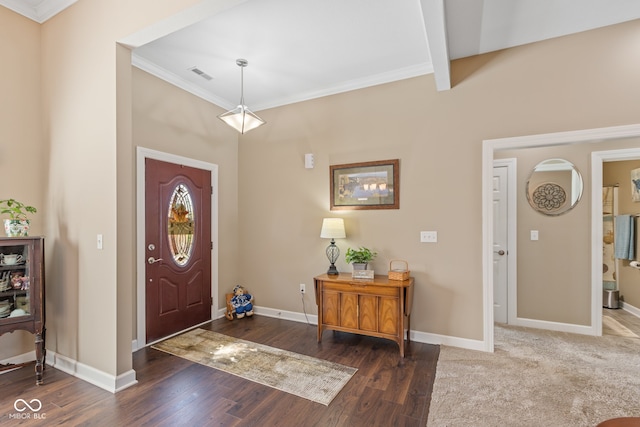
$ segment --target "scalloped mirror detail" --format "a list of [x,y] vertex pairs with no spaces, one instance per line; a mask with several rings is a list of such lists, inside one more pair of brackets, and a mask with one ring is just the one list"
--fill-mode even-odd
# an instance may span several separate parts
[[527,181],[526,190],[527,199],[531,207],[538,212],[545,215],[554,216],[563,214],[575,207],[581,198],[583,190],[583,182],[581,174],[571,162],[563,159],[549,159],[538,163],[531,173]]
[[193,205],[191,195],[188,188],[183,184],[178,184],[174,190],[170,200],[170,204],[168,208],[168,242],[173,259],[178,266],[185,266],[188,262],[192,252],[195,227],[193,213]]

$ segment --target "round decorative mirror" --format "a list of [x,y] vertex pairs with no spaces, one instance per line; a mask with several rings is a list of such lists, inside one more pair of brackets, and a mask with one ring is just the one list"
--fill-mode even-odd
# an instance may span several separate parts
[[560,215],[565,213],[572,209],[579,201],[582,195],[583,189],[583,183],[581,175],[575,166],[569,161],[562,159],[549,159],[541,162],[537,165],[531,173],[527,182],[526,191],[528,201],[532,208],[538,212],[545,215],[554,216]]

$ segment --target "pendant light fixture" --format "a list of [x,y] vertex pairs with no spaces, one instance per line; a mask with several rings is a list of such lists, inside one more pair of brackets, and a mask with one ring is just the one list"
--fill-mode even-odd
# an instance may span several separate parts
[[266,122],[253,113],[244,103],[243,88],[243,69],[248,65],[248,61],[245,59],[237,59],[236,63],[241,69],[241,95],[240,104],[234,109],[228,111],[218,116],[219,118],[242,134],[243,134],[266,123]]

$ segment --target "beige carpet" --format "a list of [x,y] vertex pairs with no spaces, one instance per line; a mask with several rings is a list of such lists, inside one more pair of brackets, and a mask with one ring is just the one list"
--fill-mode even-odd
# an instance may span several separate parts
[[355,373],[358,369],[331,362],[231,337],[214,332],[201,329],[195,329],[153,345],[153,348],[253,381],[321,404],[328,405]]
[[607,419],[626,416],[640,416],[640,339],[617,336],[594,337],[517,327],[495,326],[495,354],[443,346],[440,351],[427,426],[432,427],[484,427],[488,426],[505,427],[513,426],[532,427],[546,426],[561,427],[592,427]]

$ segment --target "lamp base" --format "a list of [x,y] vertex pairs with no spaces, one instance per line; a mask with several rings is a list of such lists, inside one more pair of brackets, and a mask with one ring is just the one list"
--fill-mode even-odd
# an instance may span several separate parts
[[335,265],[333,264],[331,264],[327,272],[328,275],[338,275],[339,273]]
[[326,254],[330,264],[329,270],[327,272],[328,275],[338,275],[339,273],[335,265],[340,253],[339,248],[335,244],[334,238],[332,238],[330,244],[326,250]]

